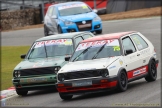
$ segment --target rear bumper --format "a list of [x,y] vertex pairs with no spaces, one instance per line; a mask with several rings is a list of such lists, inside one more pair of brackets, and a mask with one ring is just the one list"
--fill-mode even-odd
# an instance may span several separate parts
[[[83,80],[79,80],[79,81],[83,81],[90,80],[92,81],[92,85],[88,86],[73,87],[72,84],[73,83],[76,81],[72,81],[60,82],[56,83],[56,87],[59,92],[60,93],[68,95],[86,94],[89,93],[101,92],[115,88],[117,84],[117,76],[113,76],[115,77],[103,78],[96,78]],[[64,85],[65,86],[60,86],[60,85]]]

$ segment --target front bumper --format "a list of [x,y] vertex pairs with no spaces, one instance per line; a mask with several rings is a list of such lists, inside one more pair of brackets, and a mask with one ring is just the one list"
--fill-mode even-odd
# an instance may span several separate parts
[[75,23],[71,25],[61,25],[62,31],[64,33],[74,32],[87,31],[93,32],[98,30],[102,30],[102,22],[100,21],[93,21],[92,19],[91,26],[92,27],[87,27],[79,28],[79,25],[76,23]]
[[60,93],[68,95],[79,94],[83,94],[95,92],[100,92],[111,89],[111,88],[115,88],[117,84],[117,76],[113,76],[115,77],[101,78],[97,78],[82,80],[76,80],[79,81],[84,81],[88,80],[86,81],[90,80],[92,81],[92,85],[86,86],[73,87],[72,84],[72,83],[77,82],[73,80],[73,81],[60,82],[56,83],[56,87],[59,92]]
[[14,85],[16,89],[27,90],[33,90],[46,89],[48,87],[53,86],[54,88],[56,81],[57,83],[56,76],[57,75],[47,75],[45,76],[36,76],[38,77],[34,76],[36,77],[32,76],[15,78],[12,79],[13,85]]

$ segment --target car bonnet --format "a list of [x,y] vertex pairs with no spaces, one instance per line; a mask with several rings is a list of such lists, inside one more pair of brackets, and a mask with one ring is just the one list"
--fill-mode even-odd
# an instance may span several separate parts
[[56,56],[58,57],[48,58],[43,58],[31,59],[27,59],[21,62],[16,66],[14,70],[28,69],[32,68],[49,67],[58,66],[62,66],[62,64],[66,61],[64,60],[65,56]]
[[107,66],[111,64],[111,63],[116,60],[121,56],[116,56],[118,57],[112,57],[99,59],[89,60],[80,61],[70,62],[67,64],[62,67],[64,68],[60,68],[62,69],[57,73],[71,72],[85,70],[91,70],[100,69],[107,68]]
[[87,20],[91,20],[97,16],[94,12],[89,12],[91,13],[87,13],[75,15],[65,16],[61,16],[60,19],[65,20],[69,19],[67,20],[69,21],[75,22],[80,21]]

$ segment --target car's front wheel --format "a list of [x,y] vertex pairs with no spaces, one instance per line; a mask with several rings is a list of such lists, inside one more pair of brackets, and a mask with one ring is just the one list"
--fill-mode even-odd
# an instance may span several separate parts
[[149,63],[148,68],[148,76],[145,77],[145,80],[148,82],[155,81],[157,77],[157,73],[156,62],[153,60],[152,59]]
[[96,34],[102,34],[102,29],[100,30],[96,30]]
[[65,100],[69,100],[72,99],[73,95],[66,95],[59,93],[61,99]]
[[122,70],[118,75],[118,79],[117,90],[120,92],[126,91],[127,89],[128,81],[127,77],[126,72]]
[[17,90],[16,88],[16,93],[21,96],[23,96],[27,95],[28,91],[24,90]]
[[58,34],[61,34],[62,32],[62,30],[60,26],[58,26]]

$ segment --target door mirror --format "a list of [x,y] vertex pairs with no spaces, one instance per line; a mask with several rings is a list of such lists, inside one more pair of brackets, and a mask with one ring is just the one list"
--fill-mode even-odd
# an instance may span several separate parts
[[22,59],[24,59],[26,56],[26,54],[24,54],[19,57]]
[[97,13],[99,11],[97,9],[93,9],[93,12]]
[[66,57],[65,56],[65,61],[69,61],[70,60],[70,56]]
[[125,51],[125,55],[127,55],[133,53],[133,50],[132,49],[128,49]]
[[58,16],[54,15],[50,18],[56,19],[57,17]]

